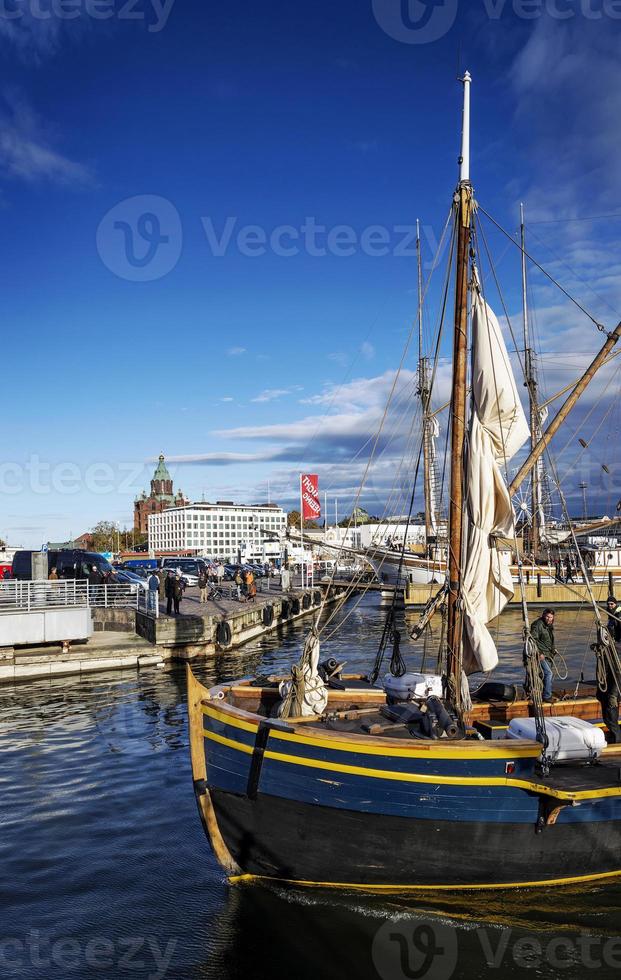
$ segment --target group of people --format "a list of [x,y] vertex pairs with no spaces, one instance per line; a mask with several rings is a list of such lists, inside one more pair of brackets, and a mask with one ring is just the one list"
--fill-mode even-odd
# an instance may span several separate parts
[[200,592],[200,596],[199,600],[201,604],[207,603],[209,597],[210,589],[216,592],[216,597],[221,596],[221,590],[225,575],[225,569],[222,561],[208,567],[201,566],[198,577],[198,585]]
[[234,581],[236,589],[238,601],[256,601],[257,588],[254,575],[251,569],[242,569],[238,568],[235,574]]
[[[552,664],[557,653],[555,642],[554,628],[555,614],[553,609],[547,607],[531,627],[531,634],[536,644],[539,657],[540,671],[543,683],[542,699],[552,705],[557,699],[552,692],[553,673]],[[609,741],[613,743],[621,742],[621,730],[619,726],[619,701],[620,695],[618,679],[608,665],[606,669],[606,680],[605,691],[598,687],[597,696],[602,706],[602,717],[609,733]],[[606,604],[608,615],[608,630],[621,656],[621,604],[614,595],[609,595]]]

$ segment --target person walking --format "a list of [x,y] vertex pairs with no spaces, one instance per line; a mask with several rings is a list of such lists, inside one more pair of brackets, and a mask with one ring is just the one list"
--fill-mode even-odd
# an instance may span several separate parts
[[552,693],[552,685],[553,675],[551,663],[556,653],[554,631],[554,625],[555,613],[551,608],[545,608],[542,613],[541,617],[534,621],[531,627],[531,634],[536,644],[539,655],[540,669],[543,679],[543,691],[542,700],[551,704],[557,700]]
[[165,585],[165,593],[167,601],[166,610],[167,615],[172,615],[173,597],[174,574],[171,569],[166,576]]
[[148,611],[153,613],[156,611],[159,597],[159,580],[155,570],[152,570],[147,580],[148,590]]
[[180,603],[183,597],[184,585],[180,574],[178,571],[175,575],[173,582],[173,593],[174,615],[180,615]]
[[225,571],[224,564],[220,561],[219,561],[216,568],[216,574],[217,586],[220,592],[222,590],[225,575]]
[[48,576],[48,580],[53,582],[58,581],[59,581],[59,577],[58,574],[56,566],[52,567]]
[[[621,742],[621,730],[619,724],[619,688],[618,679],[607,662],[606,673],[605,690],[601,690],[598,685],[597,696],[602,708],[602,716],[609,733],[609,742],[615,744]],[[617,653],[621,655],[621,605],[614,595],[610,595],[607,600],[606,605],[608,613],[608,630],[616,647]]]
[[204,566],[201,566],[198,577],[198,585],[200,592],[199,600],[202,605],[207,602],[209,583],[208,576]]

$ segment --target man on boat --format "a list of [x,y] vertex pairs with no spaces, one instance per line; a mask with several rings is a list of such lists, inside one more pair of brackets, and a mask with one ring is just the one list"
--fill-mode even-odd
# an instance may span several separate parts
[[554,631],[554,610],[546,607],[541,616],[532,624],[531,634],[536,644],[539,653],[540,669],[543,676],[543,701],[551,703],[557,699],[552,695],[552,687],[553,673],[550,665],[556,653]]
[[[597,695],[602,707],[602,716],[609,733],[609,743],[621,743],[621,731],[619,725],[619,691],[617,680],[608,664],[606,670],[606,689],[603,691],[598,688]],[[608,622],[608,629],[611,637],[614,641],[618,652],[620,652],[621,638],[621,605],[613,594],[607,598]]]

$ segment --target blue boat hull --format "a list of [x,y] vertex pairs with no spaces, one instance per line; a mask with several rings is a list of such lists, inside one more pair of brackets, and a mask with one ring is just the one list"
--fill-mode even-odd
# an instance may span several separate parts
[[541,748],[534,742],[421,741],[374,738],[305,725],[275,725],[266,718],[202,696],[195,680],[190,713],[194,782],[202,818],[219,859],[233,878],[249,876],[320,885],[372,888],[476,888],[546,885],[596,879],[621,874],[621,780],[614,759],[601,766],[559,768],[546,780],[536,771]]

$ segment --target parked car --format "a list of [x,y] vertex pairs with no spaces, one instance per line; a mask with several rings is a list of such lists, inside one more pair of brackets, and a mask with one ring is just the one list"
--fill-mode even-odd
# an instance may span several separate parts
[[144,558],[140,559],[127,559],[123,561],[121,567],[127,570],[138,571],[141,569],[145,569],[150,570],[158,568],[158,560],[154,558]]
[[[109,561],[100,554],[77,549],[47,551],[48,575],[52,567],[57,568],[58,577],[62,579],[86,579],[94,565],[104,578],[109,578],[113,573],[113,569]],[[12,574],[15,579],[32,580],[32,550],[22,550],[15,553],[12,564]]]
[[129,570],[117,569],[114,573],[112,581],[113,583],[122,584],[126,584],[130,586],[133,593],[136,593],[140,589],[148,591],[148,583],[145,578]]
[[180,569],[182,576],[190,586],[196,586],[198,583],[198,576],[201,568],[207,569],[207,564],[203,559],[166,557],[168,558],[163,559],[162,566],[163,570],[172,569]]

